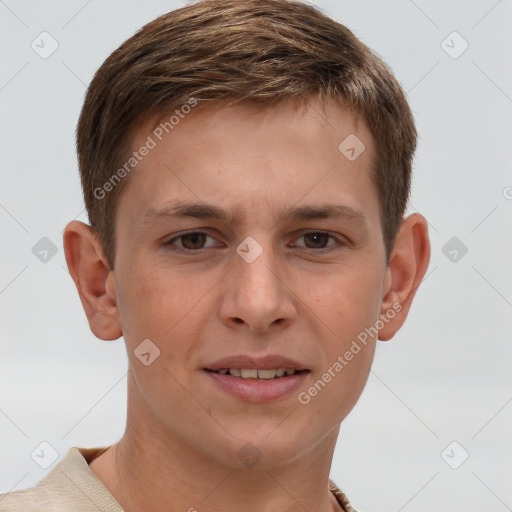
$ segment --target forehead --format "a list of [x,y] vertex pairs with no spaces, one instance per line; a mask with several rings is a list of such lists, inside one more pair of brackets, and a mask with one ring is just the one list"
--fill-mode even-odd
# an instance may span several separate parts
[[249,211],[268,216],[280,216],[287,207],[302,203],[339,203],[346,207],[346,212],[368,211],[370,199],[377,200],[371,169],[375,152],[372,138],[364,123],[348,109],[321,106],[317,101],[306,103],[283,102],[273,107],[255,110],[252,106],[242,104],[227,108],[218,105],[205,108],[187,109],[187,114],[168,116],[157,122],[152,120],[135,132],[132,141],[132,151],[140,153],[145,146],[151,146],[130,176],[119,206],[133,223],[148,220],[156,211],[168,207],[174,201],[215,204],[225,211],[216,213],[232,220],[242,219]]

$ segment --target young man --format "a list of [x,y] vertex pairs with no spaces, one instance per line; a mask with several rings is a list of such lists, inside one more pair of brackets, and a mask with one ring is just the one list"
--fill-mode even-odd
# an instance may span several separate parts
[[99,69],[88,90],[77,129],[77,146],[83,191],[91,225],[70,221],[64,233],[65,256],[93,333],[104,341],[124,337],[129,358],[127,427],[123,436],[113,447],[71,448],[65,458],[35,487],[1,496],[0,510],[133,511],[314,511],[355,510],[328,476],[340,425],[358,400],[368,378],[377,339],[390,340],[403,323],[428,264],[430,250],[426,221],[419,213],[404,218],[417,135],[405,95],[387,66],[348,30],[308,4],[283,0],[208,0],[190,4],[150,22],[115,51]]

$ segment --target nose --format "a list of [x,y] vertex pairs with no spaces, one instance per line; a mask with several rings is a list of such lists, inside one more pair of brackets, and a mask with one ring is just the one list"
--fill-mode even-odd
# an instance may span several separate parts
[[[227,274],[223,287],[223,295],[220,313],[223,322],[232,328],[248,328],[254,333],[264,333],[273,329],[284,329],[292,324],[297,315],[296,303],[297,297],[293,290],[285,269],[282,264],[278,269],[270,244],[266,244],[259,238],[259,254],[253,261],[251,257],[245,257],[243,250],[234,253],[232,270]],[[249,244],[247,253],[255,248]]]

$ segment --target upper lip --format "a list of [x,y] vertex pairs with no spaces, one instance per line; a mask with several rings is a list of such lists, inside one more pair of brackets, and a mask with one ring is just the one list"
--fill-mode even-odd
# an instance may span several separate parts
[[278,355],[268,355],[264,357],[260,357],[244,355],[236,355],[220,359],[206,366],[205,369],[214,370],[227,369],[231,368],[238,369],[256,369],[260,370],[285,368],[286,369],[305,370],[309,369],[302,364],[289,358]]

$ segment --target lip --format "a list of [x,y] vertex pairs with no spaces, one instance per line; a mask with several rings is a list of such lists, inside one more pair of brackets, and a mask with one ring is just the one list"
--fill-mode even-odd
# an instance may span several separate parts
[[231,368],[240,369],[259,369],[263,370],[268,369],[276,369],[281,368],[301,370],[308,370],[308,368],[302,364],[289,358],[278,355],[268,355],[263,357],[259,357],[244,355],[236,355],[220,359],[206,366],[205,369],[217,371],[221,369],[227,369]]
[[[305,371],[288,376],[268,380],[260,379],[236,377],[229,374],[221,374],[205,369],[203,371],[209,378],[225,392],[231,395],[246,401],[257,403],[268,402],[284,398],[294,392],[299,388],[310,373],[310,371]],[[241,368],[251,368],[246,365]],[[228,366],[231,368],[236,368],[236,366]],[[258,368],[261,369],[270,369],[268,368]]]

